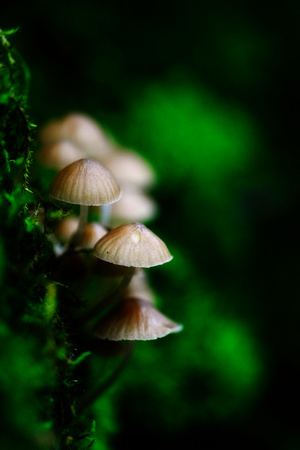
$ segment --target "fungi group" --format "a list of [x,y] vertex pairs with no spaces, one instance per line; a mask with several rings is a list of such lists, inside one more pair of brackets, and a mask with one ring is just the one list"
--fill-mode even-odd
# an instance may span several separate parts
[[142,222],[151,220],[157,212],[157,204],[148,192],[155,180],[155,172],[149,163],[136,152],[122,147],[93,119],[82,113],[70,113],[64,117],[50,121],[41,128],[40,135],[40,148],[38,155],[39,164],[55,170],[55,175],[49,187],[49,199],[59,209],[69,205],[68,214],[55,221],[51,237],[58,260],[58,278],[60,283],[67,283],[69,288],[78,300],[67,320],[74,336],[85,333],[85,338],[95,346],[95,340],[147,340],[159,338],[181,330],[183,326],[166,317],[154,304],[155,296],[151,290],[145,269],[170,262],[172,257],[165,243]]

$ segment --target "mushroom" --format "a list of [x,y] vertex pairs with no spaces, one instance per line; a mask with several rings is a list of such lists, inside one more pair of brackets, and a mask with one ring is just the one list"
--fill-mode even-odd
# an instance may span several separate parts
[[53,120],[46,124],[41,130],[39,137],[42,143],[48,143],[64,139],[72,141],[84,151],[86,157],[92,157],[97,159],[105,155],[111,151],[111,141],[107,136],[103,129],[99,126],[97,122],[87,115],[73,112],[68,114],[61,119]]
[[85,156],[82,150],[76,145],[72,142],[64,139],[59,141],[51,142],[43,146],[37,154],[38,159],[41,164],[51,169],[60,170],[71,163],[84,157]]
[[171,260],[172,256],[163,241],[144,225],[138,222],[131,223],[122,225],[110,231],[97,242],[92,252],[93,255],[100,259],[113,264],[124,266],[129,268],[124,277],[116,293],[116,295],[123,291],[129,283],[133,275],[136,268],[147,268],[163,264]]
[[82,248],[88,249],[92,249],[97,242],[107,233],[107,229],[99,223],[97,222],[90,222],[86,224],[86,225],[78,245]]
[[64,218],[58,222],[55,226],[54,231],[54,235],[57,240],[62,244],[67,244],[78,228],[78,217],[74,216],[69,216],[65,218]]
[[122,198],[116,203],[112,205],[111,210],[111,222],[116,226],[127,221],[148,221],[154,218],[157,212],[157,205],[155,201],[148,195],[139,189],[134,188],[130,188],[126,185],[123,185],[122,190]]
[[91,307],[82,317],[82,323],[87,322],[96,318],[98,314],[104,311],[106,307],[119,301],[121,296],[133,277],[136,268],[147,268],[163,264],[171,260],[172,256],[163,241],[144,225],[137,222],[122,225],[106,233],[95,245],[92,251],[93,255],[101,260],[119,266],[128,267],[120,283],[116,289]]
[[115,150],[103,157],[102,162],[105,166],[109,168],[121,185],[121,186],[126,185],[134,186],[140,188],[147,188],[153,185],[155,178],[154,171],[149,163],[137,153],[132,150],[121,150]]
[[88,208],[90,205],[98,206],[110,204],[115,202],[121,197],[121,191],[119,185],[110,171],[99,162],[89,159],[80,159],[67,166],[58,173],[52,182],[50,188],[50,196],[54,199],[68,203],[80,205],[80,215],[78,228],[72,239],[71,245],[75,246],[80,239],[87,220]]
[[140,299],[145,300],[153,304],[155,303],[155,295],[149,285],[145,270],[141,268],[136,270],[133,276],[123,294],[123,298],[132,297],[136,297]]
[[94,334],[97,338],[115,341],[124,340],[150,340],[160,338],[172,333],[181,331],[183,326],[174,322],[159,311],[150,303],[142,299],[132,297],[124,299],[120,302],[99,322],[95,328]]
[[138,222],[131,223],[122,225],[110,231],[97,242],[93,250],[93,255],[105,261],[115,264],[130,267],[138,267],[147,268],[163,264],[171,260],[172,256],[163,241],[144,225]]

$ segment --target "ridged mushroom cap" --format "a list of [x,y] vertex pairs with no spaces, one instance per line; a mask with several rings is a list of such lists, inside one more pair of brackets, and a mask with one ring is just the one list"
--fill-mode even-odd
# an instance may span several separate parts
[[129,267],[141,267],[145,268],[160,265],[170,261],[172,257],[164,242],[144,225],[140,223],[135,222],[120,226],[110,231],[97,242],[92,253],[97,257],[103,260],[117,265],[121,265]]
[[119,185],[110,171],[99,162],[89,159],[80,159],[67,166],[58,173],[52,182],[50,188],[50,196],[58,200],[73,204],[92,206],[91,205],[97,206],[114,203],[121,197],[121,191]]
[[160,338],[174,332],[178,332],[182,330],[182,325],[174,322],[159,311],[148,301],[132,297],[124,299],[118,303],[114,309],[98,324],[93,335],[101,339],[108,339],[113,341],[126,340],[150,340]]

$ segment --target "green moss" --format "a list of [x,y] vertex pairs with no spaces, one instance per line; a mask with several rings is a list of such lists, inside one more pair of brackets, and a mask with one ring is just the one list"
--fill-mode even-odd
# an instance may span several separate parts
[[[78,376],[68,362],[69,353],[72,346],[69,342],[61,319],[57,314],[57,295],[55,284],[50,283],[55,260],[52,245],[41,225],[40,208],[47,208],[40,195],[31,189],[30,168],[32,164],[35,146],[34,125],[30,122],[27,112],[27,101],[29,74],[27,67],[18,53],[8,41],[8,33],[0,32],[1,82],[0,88],[1,118],[0,137],[1,141],[0,154],[0,186],[1,194],[0,203],[2,219],[0,225],[0,282],[2,286],[0,309],[0,358],[1,362],[0,385],[2,404],[2,422],[5,432],[0,437],[0,446],[5,449],[18,448],[21,441],[23,449],[54,448],[61,439],[61,448],[89,448],[81,436],[94,434],[93,419],[84,414],[77,418],[72,413],[72,405],[76,400],[78,393],[70,381]],[[85,358],[77,353],[80,362]]]

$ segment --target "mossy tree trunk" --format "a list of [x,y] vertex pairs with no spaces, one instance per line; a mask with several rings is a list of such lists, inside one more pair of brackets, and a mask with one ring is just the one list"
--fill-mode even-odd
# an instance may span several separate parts
[[0,378],[2,431],[0,435],[0,448],[8,450],[17,448],[33,450],[37,449],[90,448],[93,443],[94,422],[92,414],[86,411],[77,416],[76,407],[80,394],[86,390],[86,367],[84,354],[69,339],[65,329],[63,316],[58,313],[57,291],[53,275],[56,262],[51,242],[47,237],[46,227],[40,225],[40,211],[48,209],[47,199],[43,199],[31,185],[30,172],[35,146],[35,127],[29,120],[27,103],[28,97],[29,72],[21,57],[9,42],[10,36],[14,31],[6,32],[0,30],[0,189],[1,193],[0,204],[1,211],[0,232],[0,284],[1,290],[0,313]]

